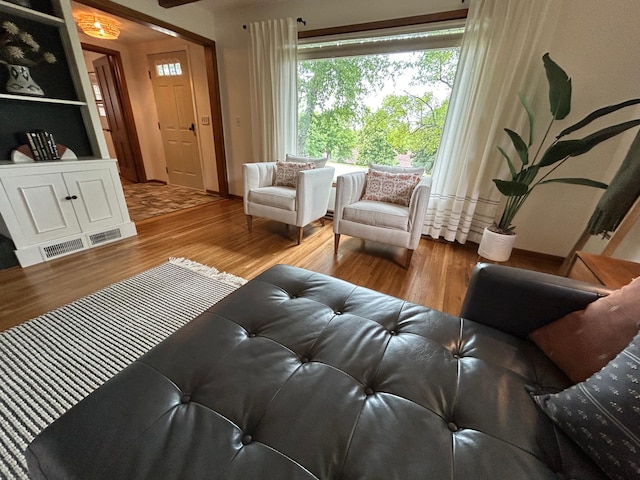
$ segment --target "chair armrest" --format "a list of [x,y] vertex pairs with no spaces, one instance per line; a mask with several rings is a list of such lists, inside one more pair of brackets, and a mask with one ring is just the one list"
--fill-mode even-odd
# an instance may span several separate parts
[[338,176],[336,180],[336,196],[335,201],[333,222],[334,228],[334,232],[338,234],[339,223],[342,219],[343,209],[347,206],[360,200],[364,192],[366,179],[366,172],[354,172]]
[[432,179],[431,177],[423,177],[418,184],[412,193],[411,199],[409,205],[409,230],[411,233],[409,244],[409,249],[414,250],[417,248],[421,235],[427,207],[430,195]]
[[335,172],[335,168],[326,166],[321,168],[299,171],[297,176],[296,197],[297,226],[303,226],[325,215],[327,211],[332,184]]
[[462,307],[460,316],[495,328],[525,339],[531,331],[555,320],[573,311],[580,310],[593,301],[611,292],[608,288],[554,275],[499,265],[478,263],[473,271]]

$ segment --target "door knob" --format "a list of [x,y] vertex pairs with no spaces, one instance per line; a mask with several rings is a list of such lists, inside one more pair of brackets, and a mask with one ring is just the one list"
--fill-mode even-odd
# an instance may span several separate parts
[[195,132],[195,126],[193,122],[189,128],[189,130]]

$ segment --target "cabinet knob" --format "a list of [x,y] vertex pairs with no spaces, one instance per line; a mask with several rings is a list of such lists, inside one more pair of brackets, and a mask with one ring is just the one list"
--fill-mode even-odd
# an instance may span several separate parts
[[78,198],[76,195],[71,195],[73,196],[68,196],[64,198],[67,200],[74,200]]

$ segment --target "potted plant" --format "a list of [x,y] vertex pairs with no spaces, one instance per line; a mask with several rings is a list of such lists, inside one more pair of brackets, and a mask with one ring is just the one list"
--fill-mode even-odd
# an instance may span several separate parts
[[640,99],[633,99],[596,110],[578,122],[563,129],[547,147],[542,149],[555,122],[566,118],[571,111],[571,80],[562,68],[557,65],[547,53],[542,57],[549,86],[549,103],[552,117],[541,142],[534,147],[534,135],[535,117],[529,104],[523,96],[519,95],[520,101],[527,114],[529,127],[528,137],[526,141],[515,131],[504,128],[518,156],[514,161],[502,147],[497,148],[508,165],[511,176],[510,180],[492,179],[497,188],[506,198],[505,206],[499,221],[490,227],[485,228],[478,252],[482,257],[496,261],[508,261],[516,237],[512,221],[533,190],[539,186],[551,183],[562,183],[606,189],[607,185],[601,182],[585,178],[549,178],[553,172],[571,158],[584,154],[600,143],[640,124],[640,118],[607,127],[580,138],[564,139],[568,136],[577,132],[595,120],[626,107],[640,103]]

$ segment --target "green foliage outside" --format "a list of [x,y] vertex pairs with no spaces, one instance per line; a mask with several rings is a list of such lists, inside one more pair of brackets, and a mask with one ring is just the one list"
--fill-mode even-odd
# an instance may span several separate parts
[[[431,172],[440,142],[459,55],[458,48],[413,53],[401,59],[391,54],[304,61],[299,62],[299,103],[298,152],[314,156],[328,155],[332,161],[364,165],[371,163],[398,165],[398,155],[410,160],[413,166],[425,166],[427,173]],[[387,79],[403,71],[412,71],[411,85],[419,87],[420,95],[399,91],[384,98],[380,107],[373,110],[364,104],[366,97],[380,90]]]

